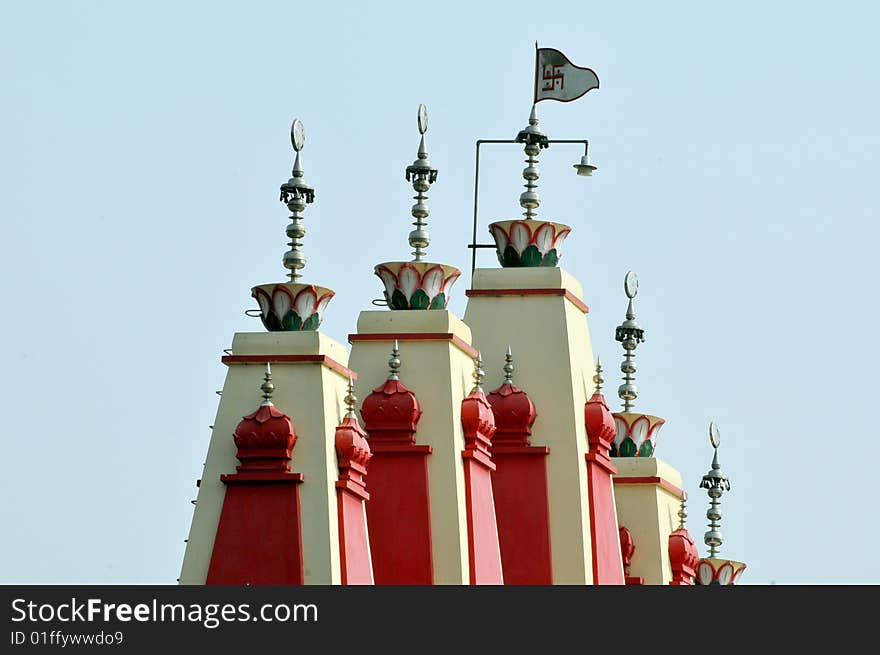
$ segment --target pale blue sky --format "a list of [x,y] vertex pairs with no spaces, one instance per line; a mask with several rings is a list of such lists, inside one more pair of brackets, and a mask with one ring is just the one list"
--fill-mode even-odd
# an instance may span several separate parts
[[[416,106],[423,101],[429,109],[428,152],[441,173],[430,194],[430,258],[465,269],[449,307],[462,316],[469,279],[474,140],[514,137],[529,113],[535,40],[598,72],[602,87],[573,103],[540,102],[541,125],[551,138],[589,138],[598,173],[591,179],[573,175],[578,148],[553,147],[541,155],[541,215],[573,225],[561,264],[583,283],[594,350],[608,365],[611,389],[621,352],[612,335],[626,308],[621,279],[632,268],[642,282],[635,310],[648,338],[638,351],[638,409],[667,418],[656,454],[680,470],[690,497],[690,527],[701,549],[707,498],[697,485],[712,461],[705,428],[712,418],[722,427],[721,463],[733,485],[723,501],[723,555],[749,563],[742,583],[880,583],[877,558],[857,556],[880,537],[874,514],[877,350],[872,346],[880,158],[877,4],[866,2],[551,2],[547,3],[35,2],[5,3],[0,20],[0,194],[4,229],[2,267],[2,441],[0,583],[174,583],[179,573],[195,493],[226,369],[218,360],[236,332],[263,329],[243,312],[255,306],[249,287],[281,279],[287,215],[277,196],[294,160],[287,135],[291,118],[302,118],[308,135],[302,163],[318,198],[305,214],[306,279],[337,290],[321,329],[341,343],[383,287],[371,270],[377,262],[406,258],[412,190],[402,178],[417,149]],[[489,221],[518,217],[522,152],[497,146],[484,152],[480,240]],[[492,252],[483,251],[479,264],[496,267]]]

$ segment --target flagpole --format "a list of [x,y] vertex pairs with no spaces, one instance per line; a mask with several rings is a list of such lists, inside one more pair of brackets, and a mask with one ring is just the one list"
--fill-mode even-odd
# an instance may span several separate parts
[[537,101],[538,79],[538,64],[539,60],[538,55],[538,43],[536,39],[535,44],[535,76],[534,85],[533,106]]

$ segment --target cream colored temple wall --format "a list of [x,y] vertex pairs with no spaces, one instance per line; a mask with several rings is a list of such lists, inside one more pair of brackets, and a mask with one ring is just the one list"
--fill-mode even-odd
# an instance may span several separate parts
[[[334,482],[338,476],[334,439],[335,429],[342,416],[342,408],[348,380],[344,374],[319,363],[273,363],[271,367],[274,386],[273,403],[291,418],[297,437],[291,460],[292,471],[304,474],[305,479],[300,488],[301,497],[304,580],[306,584],[337,584],[341,582],[340,571],[337,510]],[[231,363],[229,367],[211,437],[180,577],[180,584],[205,584],[226,487],[220,480],[220,474],[234,473],[238,463],[233,437],[234,429],[243,416],[256,410],[262,399],[260,388],[265,370],[265,363]],[[343,366],[347,365],[347,351],[342,345],[319,332],[276,332],[272,333],[236,333],[233,340],[232,355],[278,356],[291,355],[325,355]]]
[[[488,393],[502,383],[504,358],[508,344],[512,347],[515,369],[513,376],[515,384],[526,391],[536,406],[537,416],[533,429],[532,444],[549,446],[548,467],[552,569],[554,584],[592,584],[592,560],[585,455],[588,447],[584,423],[584,405],[591,391],[594,362],[589,331],[584,313],[565,295],[532,295],[469,296],[464,319],[472,331],[474,344],[481,352],[486,373],[484,388]],[[532,268],[476,269],[471,286],[476,290],[506,289],[554,289],[569,292],[579,300],[584,297],[580,283],[562,268]]]
[[656,458],[636,457],[620,457],[611,459],[618,472],[614,477],[614,490],[619,525],[627,528],[633,536],[635,550],[630,569],[630,576],[643,577],[645,584],[664,585],[671,581],[672,573],[668,555],[668,539],[671,532],[678,528],[682,479],[680,473],[668,464]]
[[[401,364],[400,379],[417,397],[422,411],[415,442],[432,446],[434,452],[427,458],[428,468],[434,584],[468,584],[470,580],[463,462],[461,455],[464,445],[461,423],[461,402],[473,386],[473,359],[452,341],[446,339],[416,340],[399,340]],[[469,328],[450,312],[437,310],[423,311],[386,311],[361,311],[357,325],[359,335],[428,334],[452,334],[469,346],[471,336]],[[360,402],[387,379],[393,339],[392,335],[387,339],[352,342],[350,365],[358,374],[356,392]],[[369,492],[369,472],[366,485]]]

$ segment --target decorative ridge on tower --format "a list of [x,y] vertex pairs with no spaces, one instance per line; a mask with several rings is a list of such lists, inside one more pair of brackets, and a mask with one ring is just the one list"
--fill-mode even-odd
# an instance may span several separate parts
[[716,584],[731,585],[736,582],[747,565],[737,561],[718,558],[717,555],[723,542],[723,536],[720,529],[722,514],[720,510],[720,500],[723,494],[731,488],[729,478],[722,472],[718,459],[718,448],[720,444],[720,430],[713,420],[709,425],[709,437],[713,450],[713,458],[710,470],[702,477],[699,487],[706,490],[711,502],[706,516],[709,520],[709,530],[704,535],[704,542],[709,548],[709,558],[700,559],[697,570],[697,579],[700,585]]
[[589,492],[588,497],[591,527],[593,575],[595,584],[625,584],[625,571],[619,555],[619,535],[612,476],[618,472],[608,456],[615,433],[615,420],[601,391],[601,366],[597,359],[594,380],[597,389],[586,402],[584,408],[584,423],[587,435],[588,451],[585,455]]
[[375,266],[374,272],[384,283],[384,300],[376,300],[373,304],[383,304],[393,310],[412,310],[445,309],[448,303],[450,289],[462,272],[454,266],[423,261],[424,253],[430,242],[425,220],[430,212],[426,203],[428,191],[437,178],[438,169],[429,162],[425,139],[428,123],[426,105],[419,104],[417,122],[420,138],[416,160],[406,168],[405,177],[417,194],[411,211],[415,228],[408,236],[409,245],[414,248],[411,262],[385,262]]
[[482,384],[485,373],[482,367],[481,353],[479,351],[474,359],[474,370],[472,374],[474,385],[468,396],[462,400],[461,418],[465,439],[465,450],[475,453],[479,459],[488,466],[494,469],[489,451],[491,441],[496,429],[492,409],[483,391]]
[[402,357],[399,342],[394,340],[388,363],[388,375],[384,382],[367,395],[361,407],[361,414],[371,451],[369,491],[371,498],[366,507],[375,584],[430,584],[434,583],[433,550],[428,471],[428,462],[433,450],[431,445],[416,442],[416,432],[422,413],[417,397],[401,380]]
[[291,141],[296,155],[291,176],[280,188],[280,199],[291,211],[290,222],[286,229],[286,234],[290,240],[290,249],[283,255],[283,266],[289,270],[289,282],[263,284],[252,288],[250,295],[258,301],[260,310],[247,310],[248,316],[253,311],[258,311],[264,327],[269,331],[316,331],[323,319],[323,312],[336,292],[326,287],[298,282],[302,276],[300,272],[306,265],[307,259],[303,252],[301,240],[307,232],[302,224],[302,211],[315,200],[315,189],[305,181],[301,158],[305,135],[302,122],[295,118],[291,127]]
[[347,412],[336,430],[335,443],[339,463],[340,481],[348,481],[354,484],[346,487],[353,490],[365,500],[369,499],[369,495],[365,490],[364,478],[367,465],[372,455],[369,446],[366,433],[361,427],[357,418],[355,407],[357,400],[354,391],[353,381],[350,376],[345,401]]
[[353,380],[350,376],[344,400],[348,410],[335,431],[335,447],[337,458],[338,478],[336,482],[341,574],[341,584],[374,584],[369,542],[366,513],[364,503],[370,499],[365,480],[372,453],[364,431],[359,424],[355,411],[356,399]]
[[236,456],[241,462],[232,474],[219,474],[224,488],[219,515],[209,547],[210,559],[204,574],[204,584],[243,585],[286,584],[299,585],[304,584],[303,545],[299,487],[304,481],[304,474],[291,472],[290,459],[296,436],[290,418],[273,405],[271,398],[274,391],[270,369],[267,364],[261,389],[264,398],[256,411],[243,417],[234,430],[234,441],[238,449]]

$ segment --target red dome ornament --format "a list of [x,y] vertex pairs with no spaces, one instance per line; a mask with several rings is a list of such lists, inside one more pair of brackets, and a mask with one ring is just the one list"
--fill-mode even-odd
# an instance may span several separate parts
[[504,366],[505,376],[504,383],[497,389],[489,394],[487,398],[494,416],[495,432],[493,439],[493,445],[530,445],[531,428],[536,418],[536,409],[528,394],[514,385],[512,378],[513,367],[511,350],[508,345]]
[[398,371],[401,364],[398,344],[395,340],[390,362],[390,374],[387,380],[366,397],[362,405],[361,414],[371,442],[414,444],[416,427],[422,413],[416,396],[400,381]]
[[271,371],[268,364],[262,388],[264,395],[264,401],[256,411],[243,417],[234,432],[234,442],[238,448],[237,457],[242,463],[236,468],[240,471],[273,470],[291,471],[289,463],[292,450],[296,442],[295,430],[288,416],[274,406],[270,399],[275,386],[271,383]]

